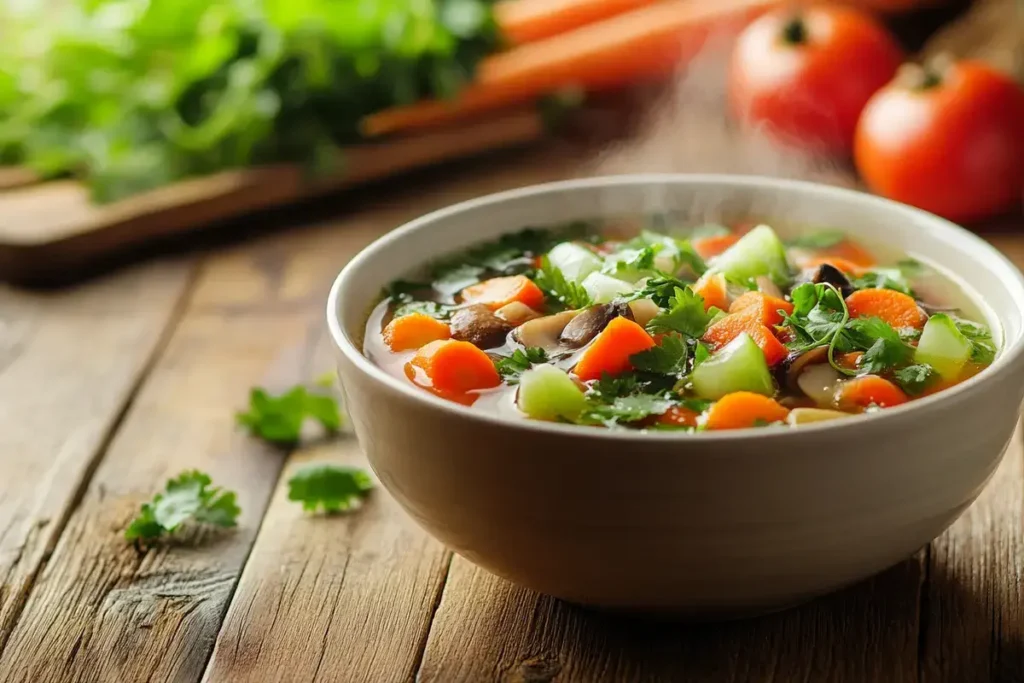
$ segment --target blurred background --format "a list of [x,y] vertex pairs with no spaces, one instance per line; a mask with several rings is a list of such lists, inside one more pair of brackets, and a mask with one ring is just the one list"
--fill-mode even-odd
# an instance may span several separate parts
[[5,0],[0,18],[0,280],[25,283],[53,281],[139,249],[160,250],[172,240],[216,230],[262,211],[383,181],[398,183],[410,172],[513,147],[574,144],[582,174],[654,171],[730,171],[801,177],[861,187],[972,225],[1020,213],[1024,186],[1020,84],[1024,76],[1024,4],[1019,0],[849,0],[842,5],[771,0],[54,0]]

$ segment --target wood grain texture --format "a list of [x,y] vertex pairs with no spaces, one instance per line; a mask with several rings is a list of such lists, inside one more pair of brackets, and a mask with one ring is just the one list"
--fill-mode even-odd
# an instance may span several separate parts
[[287,500],[286,478],[308,462],[337,462],[368,467],[353,437],[344,441],[294,454],[275,494],[217,642],[206,680],[211,682],[282,681],[401,681],[413,678],[448,567],[449,554],[400,512],[393,500],[382,491],[374,492],[358,513],[334,518],[303,513],[300,506]]
[[68,292],[56,294],[33,294],[0,288],[0,649],[8,637],[34,578],[47,554],[52,550],[104,444],[129,399],[161,339],[186,288],[191,268],[186,263],[176,262],[142,268]]
[[[972,683],[976,682],[1011,683],[1024,681],[1024,597],[1021,590],[1024,573],[1024,460],[1020,449],[1012,449],[977,502],[941,537],[931,544],[924,602],[922,645],[922,683]],[[1015,441],[1020,442],[1019,430]]]
[[508,112],[460,126],[353,148],[344,154],[345,172],[328,180],[310,182],[302,170],[294,167],[278,166],[233,172],[184,181],[110,204],[98,205],[91,201],[86,188],[73,181],[48,182],[0,193],[0,280],[26,281],[59,268],[75,267],[116,252],[176,234],[194,231],[216,221],[397,175],[411,170],[530,142],[539,139],[544,131],[540,116],[533,110]]

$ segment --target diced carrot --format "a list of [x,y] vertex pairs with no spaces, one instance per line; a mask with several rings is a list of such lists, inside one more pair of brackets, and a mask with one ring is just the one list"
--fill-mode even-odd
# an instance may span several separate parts
[[395,318],[386,326],[382,333],[383,342],[394,352],[400,352],[419,348],[432,341],[449,339],[450,335],[450,328],[446,323],[421,313],[413,313]]
[[612,320],[583,353],[574,369],[574,373],[583,381],[600,379],[603,374],[615,375],[631,370],[630,356],[655,346],[654,340],[640,325],[624,317],[617,317]]
[[749,291],[737,298],[728,309],[730,313],[736,313],[751,316],[763,325],[770,327],[781,324],[783,317],[778,311],[782,310],[787,314],[792,314],[794,307],[790,302],[756,291]]
[[681,427],[696,427],[698,423],[699,413],[689,408],[681,406],[673,406],[656,420],[660,424]]
[[836,392],[836,402],[839,407],[847,409],[856,408],[865,408],[874,405],[884,408],[899,405],[908,401],[908,397],[901,389],[891,382],[876,375],[867,375],[851,379],[840,384]]
[[706,311],[712,307],[716,307],[724,311],[729,308],[729,298],[726,280],[721,274],[711,273],[705,273],[691,288],[694,292],[703,298],[705,310]]
[[722,253],[734,244],[740,239],[739,235],[732,233],[727,234],[694,239],[691,244],[700,257],[704,259],[709,259]]
[[558,35],[570,30],[640,7],[651,4],[657,0],[502,0],[494,5],[495,18],[502,36],[513,44],[522,44]]
[[698,53],[711,33],[720,30],[727,31],[744,26],[750,19],[779,4],[781,0],[723,0],[713,3],[684,0],[664,0],[536,42],[518,46],[489,56],[477,65],[473,82],[451,100],[427,100],[378,112],[364,119],[361,130],[368,136],[456,123],[479,113],[533,101],[542,96],[570,86],[587,90],[613,89],[643,80],[658,79],[671,75],[677,66]]
[[739,429],[757,426],[761,422],[769,423],[784,421],[788,415],[789,410],[771,398],[762,395],[749,392],[735,392],[725,396],[713,404],[709,410],[706,425],[707,429]]
[[849,370],[856,370],[859,366],[862,356],[863,358],[864,353],[860,351],[853,351],[840,354],[835,359],[837,365],[842,368]]
[[897,291],[886,289],[869,288],[854,292],[845,299],[851,317],[855,318],[866,317],[878,317],[895,328],[919,328],[923,327],[927,319],[926,315],[922,312],[912,297]]
[[815,268],[824,264],[828,264],[845,273],[852,275],[858,275],[864,272],[865,268],[849,260],[835,256],[826,256],[822,257],[816,257],[812,258],[805,263],[803,267],[810,268]]
[[466,288],[461,293],[462,301],[466,303],[485,304],[494,311],[510,303],[517,301],[535,309],[540,309],[544,302],[544,294],[533,281],[522,275],[492,278]]
[[[470,391],[495,387],[501,383],[501,378],[493,362],[489,356],[470,342],[449,339],[431,342],[420,348],[407,366],[406,373],[414,382],[439,394],[458,398]],[[416,369],[423,371],[417,374]]]
[[708,328],[702,340],[712,345],[715,350],[727,344],[743,333],[747,333],[762,350],[769,366],[773,366],[785,359],[788,354],[786,347],[776,338],[772,331],[753,316],[741,312],[737,314],[729,314]]

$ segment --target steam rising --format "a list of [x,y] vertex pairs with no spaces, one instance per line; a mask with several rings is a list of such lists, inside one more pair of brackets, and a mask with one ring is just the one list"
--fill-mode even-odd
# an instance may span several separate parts
[[[717,36],[708,40],[698,56],[692,60],[660,102],[655,102],[635,136],[609,147],[585,168],[583,175],[611,175],[637,173],[729,173],[809,180],[833,185],[856,187],[852,172],[831,159],[786,147],[772,141],[764,131],[741,130],[730,113],[727,98],[727,71],[733,36]],[[700,206],[690,207],[694,218],[712,221],[720,218],[725,197],[701,197]],[[662,201],[651,193],[649,211],[660,211]],[[746,207],[758,213],[773,213],[781,207]]]

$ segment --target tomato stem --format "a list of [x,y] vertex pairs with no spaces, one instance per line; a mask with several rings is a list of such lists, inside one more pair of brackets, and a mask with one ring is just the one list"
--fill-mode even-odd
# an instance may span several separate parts
[[807,30],[803,17],[798,15],[789,20],[783,28],[782,35],[784,42],[791,45],[799,45],[807,42]]

